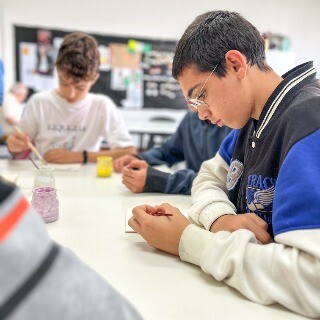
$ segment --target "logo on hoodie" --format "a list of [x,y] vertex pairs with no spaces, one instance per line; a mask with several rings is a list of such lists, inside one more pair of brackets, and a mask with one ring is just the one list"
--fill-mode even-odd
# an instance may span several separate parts
[[273,201],[274,197],[275,187],[276,180],[270,177],[264,177],[260,175],[252,174],[248,176],[246,190],[246,194],[247,212],[253,212],[255,213],[269,224],[271,224],[272,220]]
[[229,171],[227,175],[227,179],[226,186],[229,191],[234,189],[234,188],[238,182],[243,173],[244,168],[243,163],[238,160],[233,160],[231,164],[230,165]]

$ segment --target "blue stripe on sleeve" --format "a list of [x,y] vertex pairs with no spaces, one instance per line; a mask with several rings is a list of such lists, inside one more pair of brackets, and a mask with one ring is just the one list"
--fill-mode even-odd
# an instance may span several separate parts
[[240,130],[237,129],[230,132],[223,141],[220,147],[219,152],[220,156],[225,160],[228,165],[230,165],[232,156],[234,150],[235,144],[239,134]]
[[320,128],[318,130],[296,143],[291,149],[285,159],[280,170],[276,184],[275,194],[273,206],[273,226],[275,235],[289,231],[303,229],[311,229],[320,228]]

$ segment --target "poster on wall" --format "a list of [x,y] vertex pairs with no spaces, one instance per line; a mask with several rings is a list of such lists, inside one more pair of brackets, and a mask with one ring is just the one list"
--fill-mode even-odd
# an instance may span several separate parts
[[[100,56],[99,78],[90,91],[108,95],[118,106],[125,109],[136,110],[144,108],[155,108],[186,109],[186,103],[178,83],[171,75],[172,64],[176,42],[171,40],[139,39],[107,35],[91,34],[98,40]],[[34,28],[15,26],[16,46],[16,58],[18,67],[17,74],[17,79],[23,82],[31,89],[31,93],[46,90],[51,90],[58,85],[55,62],[63,37],[69,32],[58,30],[45,30],[41,28]]]

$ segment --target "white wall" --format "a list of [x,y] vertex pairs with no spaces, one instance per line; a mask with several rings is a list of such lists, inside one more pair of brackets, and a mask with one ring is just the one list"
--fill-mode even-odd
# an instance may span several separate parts
[[309,60],[314,60],[318,70],[320,70],[320,43],[318,33],[320,25],[319,19],[320,5],[320,0],[226,0],[222,1],[206,0],[191,1],[179,0],[79,0],[0,0],[0,38],[0,56],[4,61],[6,69],[5,82],[8,87],[14,80],[15,71],[14,58],[14,33],[13,25],[36,26],[58,29],[77,30],[88,32],[146,37],[151,37],[177,40],[191,21],[199,14],[209,10],[222,9],[238,11],[261,31],[268,31],[288,35],[292,41],[292,49],[296,54],[297,63]]

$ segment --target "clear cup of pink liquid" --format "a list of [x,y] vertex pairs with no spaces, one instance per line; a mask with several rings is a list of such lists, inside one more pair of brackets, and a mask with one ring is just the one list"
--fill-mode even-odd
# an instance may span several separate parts
[[59,217],[59,202],[57,196],[57,192],[55,188],[46,186],[44,187],[40,187],[33,190],[33,194],[32,198],[31,203],[34,208],[40,215],[45,222],[48,223],[56,221]]

